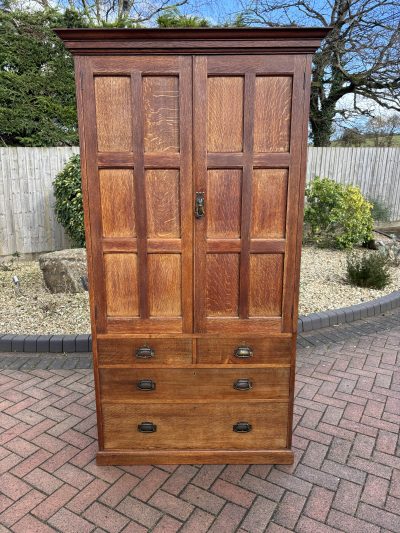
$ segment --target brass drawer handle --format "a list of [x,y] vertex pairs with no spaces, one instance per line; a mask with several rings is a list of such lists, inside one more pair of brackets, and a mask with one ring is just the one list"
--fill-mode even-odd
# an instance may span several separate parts
[[251,348],[247,346],[240,346],[235,349],[234,354],[235,357],[243,359],[246,358],[250,358],[253,356],[253,352]]
[[252,430],[252,426],[250,423],[246,422],[237,422],[237,423],[233,425],[233,431],[240,433],[244,433],[249,432]]
[[251,390],[253,386],[252,381],[249,379],[239,379],[234,382],[233,386],[235,390],[244,391]]
[[137,388],[140,390],[144,391],[148,391],[155,390],[156,388],[156,384],[153,380],[149,379],[143,379],[137,382]]
[[154,350],[147,346],[143,346],[137,349],[135,354],[136,356],[136,358],[143,359],[148,359],[154,357],[155,353]]
[[138,425],[138,430],[139,432],[148,433],[152,433],[157,431],[157,426],[151,422],[143,422],[139,424]]

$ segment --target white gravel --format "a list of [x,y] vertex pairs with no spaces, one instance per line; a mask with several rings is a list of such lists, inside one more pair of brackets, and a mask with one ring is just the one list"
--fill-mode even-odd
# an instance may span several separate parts
[[[73,334],[90,332],[88,293],[72,294],[52,294],[45,287],[37,261],[24,261],[15,259],[6,263],[0,263],[0,333],[31,334]],[[391,268],[392,283],[383,290],[364,289],[348,285],[344,280],[346,265],[346,252],[325,250],[307,246],[303,248],[301,272],[300,301],[299,313],[303,315],[324,310],[342,307],[374,299],[400,289],[400,268]],[[20,291],[15,289],[11,279],[16,275],[20,281]]]

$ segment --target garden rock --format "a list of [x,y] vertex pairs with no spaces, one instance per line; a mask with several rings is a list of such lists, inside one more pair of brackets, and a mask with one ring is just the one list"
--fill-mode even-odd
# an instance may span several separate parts
[[39,258],[39,263],[43,276],[45,284],[51,293],[79,293],[85,291],[85,284],[81,281],[87,277],[87,269],[86,250],[83,248],[69,249],[43,254]]

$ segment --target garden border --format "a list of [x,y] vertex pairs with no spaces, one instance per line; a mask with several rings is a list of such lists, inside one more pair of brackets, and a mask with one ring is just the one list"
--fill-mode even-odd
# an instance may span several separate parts
[[[369,317],[376,316],[400,307],[400,291],[394,291],[388,295],[369,301],[347,307],[315,313],[299,317],[298,324],[298,333],[309,332],[340,324],[349,323]],[[90,334],[64,335],[57,334],[53,335],[32,335],[0,334],[0,352],[59,353],[86,353],[92,351],[92,339]]]

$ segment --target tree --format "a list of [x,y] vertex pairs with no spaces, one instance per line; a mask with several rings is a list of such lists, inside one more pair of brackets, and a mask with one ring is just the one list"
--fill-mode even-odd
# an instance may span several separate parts
[[51,28],[63,26],[81,26],[85,24],[77,14],[68,10],[63,14],[53,9],[32,12],[3,8],[0,12],[0,143],[6,146],[52,146],[77,144],[78,140],[73,67],[71,56],[66,52],[63,45],[53,32]]
[[365,139],[362,133],[356,128],[347,128],[343,133],[338,142],[341,146],[348,147],[359,147],[363,145]]
[[[165,12],[186,4],[188,0],[166,0],[150,1],[128,0],[68,0],[68,4],[71,10],[77,12],[90,27],[138,27],[149,23]],[[50,0],[31,0],[43,9],[47,9],[52,4]],[[60,8],[65,4],[60,2]]]
[[244,0],[244,11],[247,22],[251,24],[256,22],[271,26],[284,25],[331,26],[332,30],[315,55],[313,63],[310,108],[311,133],[314,146],[329,146],[335,117],[339,113],[346,115],[346,110],[338,110],[338,102],[347,95],[353,95],[353,107],[359,114],[370,114],[369,109],[361,109],[358,104],[358,96],[370,99],[385,108],[400,111],[400,13],[398,0],[319,0],[250,0],[247,4]]
[[387,116],[378,116],[370,118],[367,124],[367,134],[369,138],[372,138],[374,146],[382,146],[389,147],[393,145],[394,135],[400,133],[400,114],[394,114],[394,113]]
[[177,7],[166,10],[163,14],[158,16],[157,23],[160,28],[171,28],[194,27],[208,27],[209,23],[207,19],[196,16],[185,15],[181,14]]

